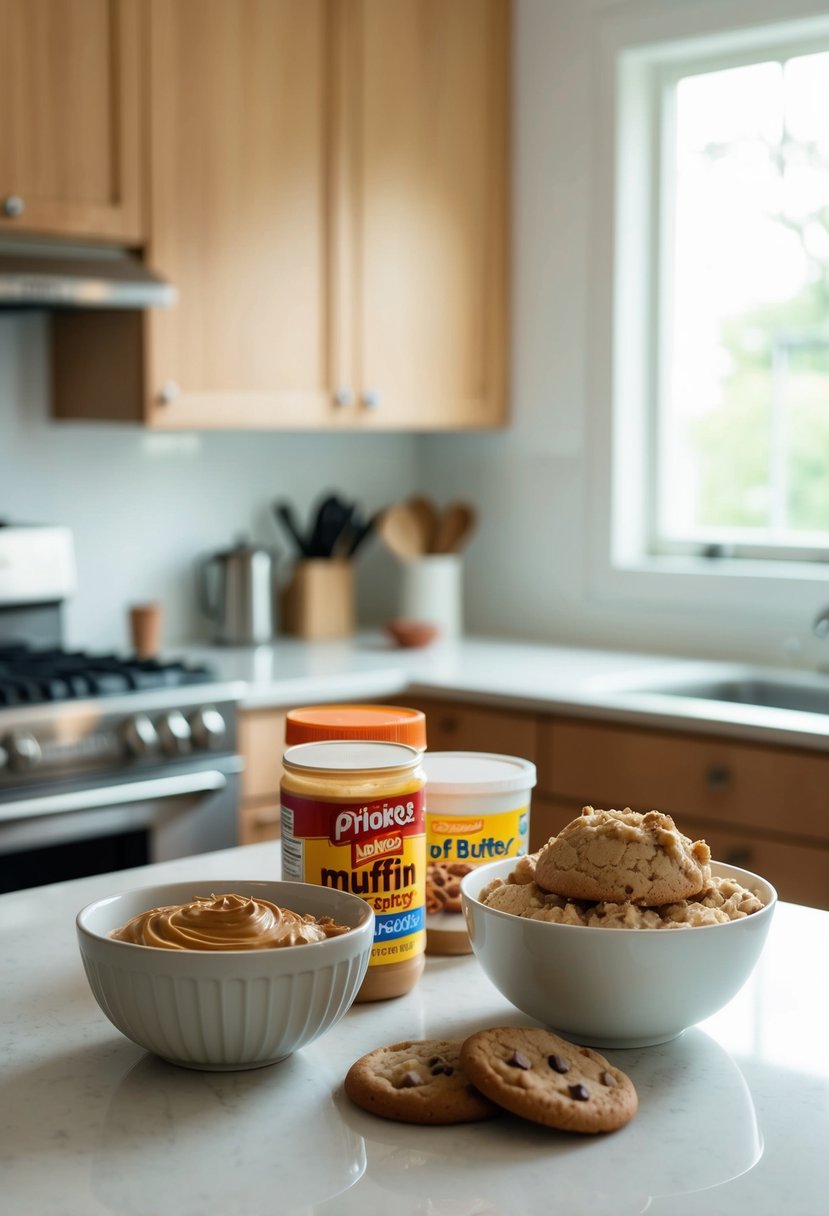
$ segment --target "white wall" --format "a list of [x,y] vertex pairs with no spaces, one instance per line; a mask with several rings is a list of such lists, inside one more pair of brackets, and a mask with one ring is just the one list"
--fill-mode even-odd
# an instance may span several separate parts
[[[275,497],[289,498],[305,519],[316,497],[331,488],[362,500],[370,510],[395,500],[415,485],[415,440],[408,436],[338,436],[267,433],[144,434],[139,428],[52,422],[49,417],[47,320],[41,314],[0,316],[0,518],[15,522],[59,523],[73,529],[78,570],[78,591],[66,608],[66,642],[76,646],[121,648],[127,644],[126,607],[131,602],[159,598],[165,607],[165,642],[172,644],[206,635],[207,627],[196,606],[194,569],[198,557],[229,545],[240,533],[281,550],[281,569],[288,573],[289,544],[269,511]],[[393,615],[393,564],[375,539],[362,552],[356,565],[360,619],[371,624]]]

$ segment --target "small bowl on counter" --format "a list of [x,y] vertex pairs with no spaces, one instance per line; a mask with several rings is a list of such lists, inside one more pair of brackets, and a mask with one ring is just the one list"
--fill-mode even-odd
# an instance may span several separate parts
[[388,622],[385,626],[386,631],[392,640],[401,648],[421,648],[427,646],[440,636],[440,628],[432,622],[397,618]]
[[[176,1065],[205,1070],[234,1070],[255,1068],[275,1063],[330,1030],[350,1008],[365,975],[373,942],[374,914],[367,902],[349,893],[297,882],[210,879],[146,886],[94,901],[81,910],[76,919],[77,938],[87,979],[100,1008],[117,1029],[136,1044]],[[109,934],[150,909],[182,904],[215,892],[265,900],[304,916],[329,917],[349,930],[321,941],[265,949],[170,949],[115,940]]]
[[776,890],[763,878],[733,866],[711,862],[712,875],[733,879],[756,894],[764,906],[750,915],[727,923],[679,928],[617,928],[555,923],[508,913],[481,903],[479,893],[495,879],[507,880],[516,859],[506,859],[478,867],[462,879],[461,894],[464,915],[474,953],[491,982],[519,1010],[571,1040],[589,1046],[612,1049],[648,1046],[668,1041],[724,1007],[746,983],[761,955],[777,902]]

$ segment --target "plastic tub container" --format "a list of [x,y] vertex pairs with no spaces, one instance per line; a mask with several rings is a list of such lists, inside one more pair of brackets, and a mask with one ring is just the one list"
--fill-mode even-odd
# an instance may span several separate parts
[[528,851],[531,791],[537,782],[534,763],[514,756],[480,752],[434,752],[424,755],[423,765],[426,776],[426,912],[427,952],[433,954],[465,954],[472,950],[462,914],[460,880],[477,866],[499,859],[520,856]]

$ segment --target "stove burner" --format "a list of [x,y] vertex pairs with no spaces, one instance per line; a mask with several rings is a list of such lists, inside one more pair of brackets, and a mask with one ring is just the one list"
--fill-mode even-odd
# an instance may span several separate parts
[[214,677],[209,668],[177,661],[163,662],[153,659],[141,659],[110,654],[92,654],[81,651],[70,652],[59,649],[36,650],[23,645],[0,646],[0,707],[46,703],[156,689],[178,687],[209,682]]

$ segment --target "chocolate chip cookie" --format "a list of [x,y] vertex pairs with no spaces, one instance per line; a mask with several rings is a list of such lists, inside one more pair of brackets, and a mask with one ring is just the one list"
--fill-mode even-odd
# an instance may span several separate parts
[[423,1040],[401,1042],[376,1049],[357,1060],[348,1071],[344,1085],[346,1094],[356,1105],[383,1118],[417,1124],[450,1124],[485,1120],[499,1113],[499,1108],[474,1088],[459,1059],[461,1040]]
[[673,903],[699,895],[710,883],[710,849],[704,841],[691,841],[678,830],[672,818],[655,810],[642,814],[629,810],[596,810],[588,806],[539,852],[534,880],[544,890],[570,899],[634,904],[650,907]]
[[609,1132],[624,1126],[636,1112],[639,1102],[631,1079],[594,1050],[572,1044],[546,1029],[527,1027],[501,1027],[481,1031],[464,1040],[460,1057],[461,1065],[478,1090],[500,1106],[525,1119],[558,1129],[581,1133]]

